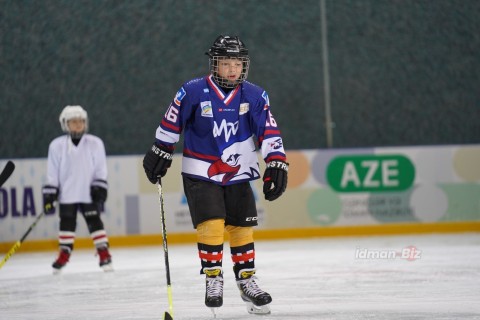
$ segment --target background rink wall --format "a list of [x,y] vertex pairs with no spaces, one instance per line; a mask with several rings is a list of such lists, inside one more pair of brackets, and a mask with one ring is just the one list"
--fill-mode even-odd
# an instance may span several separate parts
[[[264,200],[261,179],[252,183],[260,223],[256,230],[256,237],[275,238],[340,235],[396,234],[447,231],[453,232],[480,231],[480,145],[463,146],[407,147],[356,149],[307,150],[287,152],[290,165],[288,191],[278,200],[270,202]],[[142,156],[109,156],[108,160],[109,178],[109,194],[103,219],[112,245],[161,244],[161,229],[157,188],[146,179],[142,166]],[[19,239],[41,211],[41,185],[45,183],[46,158],[45,159],[16,160],[17,168],[5,185],[0,190],[0,250],[8,251],[9,244]],[[167,175],[163,178],[166,220],[169,239],[173,242],[195,242],[196,238],[192,226],[180,175],[181,157],[176,155]],[[32,232],[23,249],[43,241],[45,245],[37,248],[55,248],[58,231],[58,214],[44,216]],[[86,240],[85,245],[92,246],[83,218],[78,217],[77,238]],[[6,161],[0,161],[0,166],[4,166]]]
[[[58,115],[66,104],[81,104],[89,111],[91,132],[104,138],[108,155],[143,154],[150,144],[161,116],[182,83],[193,77],[206,75],[209,62],[204,53],[219,33],[239,34],[250,50],[252,62],[249,80],[267,89],[276,119],[281,126],[287,150],[326,148],[324,91],[320,13],[320,0],[295,1],[277,0],[252,1],[140,0],[133,1],[1,0],[0,5],[1,66],[0,79],[0,158],[46,158],[49,142],[60,133]],[[326,8],[332,117],[334,124],[332,146],[338,148],[479,143],[480,139],[480,90],[480,60],[477,55],[480,50],[480,2],[475,0],[454,1],[450,0],[423,1],[413,0],[326,0]]]

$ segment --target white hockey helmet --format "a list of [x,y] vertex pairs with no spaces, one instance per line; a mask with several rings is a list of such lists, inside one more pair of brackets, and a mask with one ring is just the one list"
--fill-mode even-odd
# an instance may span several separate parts
[[59,117],[59,121],[61,125],[62,130],[66,133],[70,133],[70,131],[68,125],[68,121],[72,119],[79,118],[84,120],[85,122],[85,134],[88,130],[88,114],[81,106],[77,105],[75,106],[66,106],[62,111]]

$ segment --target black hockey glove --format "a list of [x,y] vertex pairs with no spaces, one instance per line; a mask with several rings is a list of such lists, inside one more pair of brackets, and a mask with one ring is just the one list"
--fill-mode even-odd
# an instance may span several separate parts
[[43,206],[45,214],[51,214],[55,212],[55,202],[57,201],[58,197],[58,188],[53,186],[47,185],[46,185],[42,187],[43,202]]
[[90,188],[90,192],[91,198],[93,203],[99,206],[103,206],[103,205],[107,199],[108,193],[108,188],[107,190],[108,185],[106,181],[104,180],[94,180]]
[[173,153],[165,149],[154,144],[147,152],[143,160],[143,166],[147,177],[150,182],[154,184],[158,181],[159,178],[165,176],[166,173],[172,162]]
[[287,185],[288,171],[288,164],[282,161],[274,160],[267,163],[265,172],[263,178],[264,183],[263,187],[263,191],[266,200],[271,201],[275,200],[283,194],[286,189]]

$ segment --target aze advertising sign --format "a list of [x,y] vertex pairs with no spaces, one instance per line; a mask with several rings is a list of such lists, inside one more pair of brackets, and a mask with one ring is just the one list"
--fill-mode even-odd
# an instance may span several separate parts
[[480,221],[480,147],[476,145],[467,146],[434,146],[358,149],[314,150],[306,150],[288,153],[290,165],[289,184],[286,197],[277,204],[266,204],[267,213],[266,226],[280,228],[280,221],[291,227],[375,225],[389,223],[407,223],[465,221]]
[[360,192],[380,192],[405,191],[413,186],[415,175],[415,168],[410,159],[403,155],[346,155],[336,157],[330,162],[327,168],[327,179],[331,188],[338,192],[345,192],[351,193]]
[[326,168],[326,174],[329,187],[337,193],[341,206],[341,214],[346,218],[351,218],[356,221],[360,217],[372,217],[380,221],[413,220],[411,203],[408,199],[409,190],[414,187],[415,175],[415,167],[409,157],[401,154],[373,154],[357,155],[343,155],[333,158]]

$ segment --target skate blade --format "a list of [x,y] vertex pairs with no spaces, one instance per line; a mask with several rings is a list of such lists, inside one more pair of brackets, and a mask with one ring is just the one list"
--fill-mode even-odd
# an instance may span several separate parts
[[107,264],[100,267],[102,268],[104,272],[110,272],[114,271],[113,266],[110,262],[110,264]]
[[52,268],[52,271],[53,275],[60,275],[62,272],[62,270],[60,269]]
[[217,316],[218,307],[210,307],[210,309],[212,312],[214,318],[218,317]]
[[248,313],[258,315],[266,315],[271,314],[271,311],[269,305],[257,306],[250,302],[246,302],[247,306],[247,309]]

